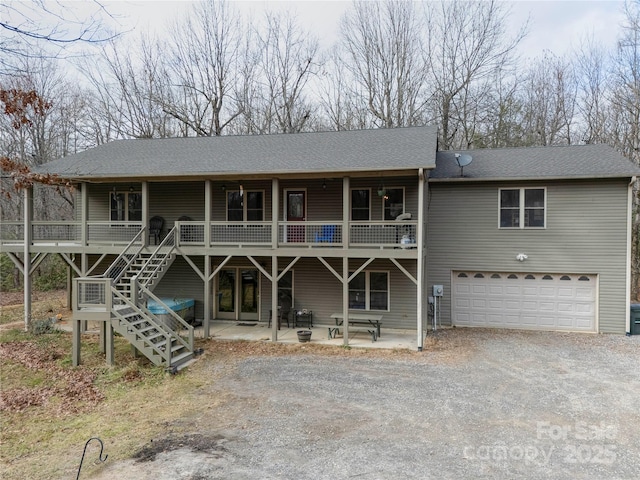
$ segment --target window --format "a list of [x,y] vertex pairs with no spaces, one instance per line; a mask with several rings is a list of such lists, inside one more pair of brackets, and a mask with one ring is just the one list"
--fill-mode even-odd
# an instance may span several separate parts
[[404,188],[393,188],[389,189],[386,189],[386,194],[383,201],[384,207],[384,220],[395,220],[400,215],[404,213]]
[[374,310],[387,311],[389,308],[389,276],[387,272],[364,271],[360,273],[353,278],[349,284],[349,309]]
[[521,188],[519,189],[500,189],[499,193],[500,211],[500,228],[545,228],[546,198],[546,189],[542,188]]
[[262,191],[245,191],[242,196],[239,191],[227,191],[227,221],[233,222],[248,221],[263,221],[264,217],[264,196]]
[[370,189],[353,189],[351,192],[351,221],[370,221]]
[[139,192],[112,192],[110,195],[110,221],[142,221],[142,194]]

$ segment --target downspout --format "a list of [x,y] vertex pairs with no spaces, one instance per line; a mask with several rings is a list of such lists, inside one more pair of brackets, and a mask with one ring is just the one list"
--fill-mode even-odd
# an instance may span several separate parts
[[627,336],[631,334],[631,311],[630,313],[631,303],[630,299],[631,293],[631,259],[632,251],[633,229],[634,220],[633,203],[633,187],[637,180],[637,177],[633,176],[628,186],[628,191],[627,240],[626,285],[625,292],[626,332]]
[[424,195],[425,177],[423,168],[419,168],[418,173],[418,196],[417,241],[417,305],[417,343],[418,351],[423,351],[423,345],[424,333],[423,329],[424,295],[425,288],[424,284],[425,260],[424,255],[425,249],[424,206]]

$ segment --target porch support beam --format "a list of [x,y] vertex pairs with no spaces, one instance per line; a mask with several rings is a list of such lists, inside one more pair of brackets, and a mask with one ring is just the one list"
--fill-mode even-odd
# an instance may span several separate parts
[[141,206],[142,210],[142,214],[141,218],[142,222],[142,228],[145,232],[142,241],[142,246],[148,246],[150,243],[149,234],[145,231],[149,224],[150,215],[149,210],[150,201],[149,200],[149,186],[148,182],[144,181],[141,184],[142,205]]
[[271,309],[271,339],[273,342],[277,342],[278,326],[278,309],[277,311],[278,303],[278,256],[274,254],[272,257],[272,271],[271,278],[276,280],[272,280],[271,285],[272,308]]
[[347,283],[351,281],[360,273],[371,263],[376,259],[374,258],[370,258],[366,261],[356,270],[347,278]]
[[12,260],[14,264],[18,269],[23,270],[24,266],[23,261],[12,252],[6,252],[6,255]]
[[24,188],[23,193],[23,208],[24,230],[23,272],[24,294],[24,319],[25,331],[28,331],[32,314],[31,305],[31,282],[30,267],[31,261],[30,250],[32,239],[33,196],[33,188]]
[[86,275],[87,276],[91,275],[91,274],[96,267],[101,264],[102,260],[108,255],[106,254],[102,254],[99,259],[95,262],[94,262],[92,266],[87,270]]
[[322,257],[318,257],[318,260],[322,263],[323,263],[326,268],[342,283],[344,280],[342,276]]
[[251,256],[247,256],[247,259],[250,260],[253,265],[270,281],[272,280],[271,274],[267,272],[265,268],[256,260]]
[[299,256],[293,259],[286,268],[282,270],[282,272],[276,276],[278,282],[293,266],[294,266],[301,257]]
[[205,189],[204,193],[205,199],[204,212],[205,218],[204,237],[205,247],[208,248],[211,246],[211,230],[212,208],[212,198],[213,194],[212,183],[208,178],[205,182]]
[[342,235],[343,249],[348,249],[350,244],[350,232],[349,228],[350,212],[350,177],[343,177],[343,182],[342,219]]
[[348,286],[349,260],[348,256],[343,258],[342,287],[343,297],[342,301],[343,305],[343,343],[346,347],[349,343],[349,315],[348,317],[349,311],[349,293]]
[[80,191],[81,201],[81,208],[80,212],[81,222],[81,245],[84,247],[88,246],[88,205],[89,202],[88,197],[88,183],[82,183]]
[[205,339],[209,339],[210,330],[211,310],[211,302],[213,293],[211,287],[212,278],[211,275],[211,257],[208,255],[204,255],[204,276],[203,280],[204,286],[204,313],[203,326],[204,332],[203,334]]
[[419,282],[418,281],[415,277],[402,266],[396,259],[392,258],[391,259],[392,263],[394,263],[399,270],[403,273],[417,286]]
[[205,277],[205,275],[198,267],[190,258],[189,256],[183,254],[182,257],[192,268],[197,274],[200,278],[200,279],[204,281],[207,277]]
[[[278,178],[273,178],[272,181],[272,249],[276,250],[278,247],[278,230],[279,208],[279,182]],[[275,276],[272,278],[276,278]]]
[[417,265],[417,342],[418,351],[423,351],[423,346],[424,334],[423,329],[425,322],[424,317],[426,313],[425,304],[425,285],[426,259],[425,252],[426,248],[425,225],[425,212],[426,208],[425,201],[425,189],[426,181],[424,169],[419,167],[418,174],[418,220],[416,236],[418,254]]
[[31,275],[48,255],[48,253],[39,252],[30,261],[31,265],[29,269],[29,272]]
[[212,280],[220,271],[233,257],[232,255],[229,255],[218,265],[210,275],[207,279]]

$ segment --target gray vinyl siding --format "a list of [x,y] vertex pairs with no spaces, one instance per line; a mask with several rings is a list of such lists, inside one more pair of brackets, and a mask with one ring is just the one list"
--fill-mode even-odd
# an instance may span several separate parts
[[[624,180],[601,180],[596,181],[508,183],[431,183],[429,192],[427,261],[428,285],[443,284],[445,288],[441,317],[444,325],[451,322],[451,271],[458,270],[597,274],[599,282],[598,319],[599,331],[605,333],[625,333],[626,313],[627,224],[628,181]],[[498,188],[518,188],[523,187],[546,187],[546,229],[498,229]],[[528,255],[526,262],[518,262],[515,257],[520,252]]]
[[[195,318],[204,319],[204,284],[201,278],[193,269],[182,257],[178,256],[160,282],[155,288],[153,292],[157,297],[180,298],[193,298],[195,301]],[[197,257],[195,256],[190,258],[198,267],[202,272],[204,269],[204,257]]]
[[112,190],[113,186],[105,184],[100,184],[94,185],[84,184],[83,186],[88,187],[88,221],[109,221],[109,208],[110,210],[109,196]]
[[175,221],[180,217],[184,215],[188,216],[194,221],[204,221],[204,209],[205,205],[204,200],[204,181],[200,182],[187,182],[149,183],[149,217],[157,215],[163,217],[165,221],[164,226],[164,232],[168,231],[172,228]]

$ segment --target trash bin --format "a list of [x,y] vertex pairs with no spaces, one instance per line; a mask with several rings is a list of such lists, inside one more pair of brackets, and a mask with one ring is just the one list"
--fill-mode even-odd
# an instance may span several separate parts
[[640,335],[640,304],[631,304],[630,309],[630,335]]

